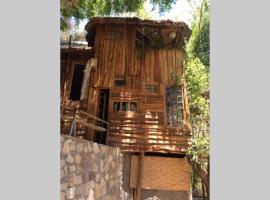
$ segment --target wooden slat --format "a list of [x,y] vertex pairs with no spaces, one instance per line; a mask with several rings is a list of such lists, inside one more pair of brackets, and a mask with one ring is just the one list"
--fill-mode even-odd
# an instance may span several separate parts
[[83,125],[91,128],[100,132],[106,132],[106,129],[102,127],[94,125],[95,124],[91,124],[84,122],[86,123],[80,123]]

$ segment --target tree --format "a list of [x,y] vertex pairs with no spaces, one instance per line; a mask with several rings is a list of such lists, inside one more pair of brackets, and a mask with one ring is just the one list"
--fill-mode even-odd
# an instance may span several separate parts
[[203,0],[200,7],[198,7],[194,15],[194,19],[192,27],[192,35],[186,49],[184,77],[187,84],[187,88],[191,113],[192,135],[192,145],[188,150],[187,158],[193,170],[193,186],[197,185],[199,180],[201,180],[202,184],[206,190],[207,196],[209,200],[209,186],[210,188],[209,178],[210,170],[209,172],[210,161],[209,163],[210,135],[209,127],[210,117],[209,119],[210,104],[209,99],[205,97],[204,93],[208,93],[210,85],[209,84],[209,70],[210,66],[209,59],[210,54],[209,47],[209,4],[207,0]]
[[[103,16],[110,16],[119,14],[124,13],[132,12],[136,12],[140,11],[146,0],[116,0],[112,1],[104,0],[60,0],[61,5],[60,8],[61,16],[60,21],[61,19],[61,30],[65,30],[69,28],[68,25],[68,20],[72,17],[78,22],[83,19],[98,15]],[[154,7],[159,9],[160,13],[164,12],[171,9],[172,5],[177,1],[175,0],[151,0],[150,2]]]
[[192,27],[193,35],[190,42],[190,50],[193,56],[198,57],[204,65],[208,67],[207,70],[209,70],[209,66],[210,62],[209,63],[210,53],[209,34],[210,16],[209,7],[209,3],[207,0],[203,0],[203,1],[200,8],[198,9],[197,13],[198,17],[195,17],[195,22]]

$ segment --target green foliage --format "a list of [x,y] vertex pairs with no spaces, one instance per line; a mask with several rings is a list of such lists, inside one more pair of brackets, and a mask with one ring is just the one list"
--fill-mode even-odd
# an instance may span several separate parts
[[[60,0],[61,5],[60,9],[61,15],[61,30],[63,31],[69,28],[68,25],[68,20],[73,16],[77,21],[94,16],[111,16],[123,13],[136,12],[142,12],[141,8],[142,8],[146,0],[116,0],[112,1],[104,0]],[[152,0],[151,2],[153,6],[158,8],[161,13],[170,9],[172,5],[177,0]]]
[[209,88],[209,76],[207,72],[206,71],[206,66],[201,62],[199,58],[194,57],[190,57],[190,54],[188,60],[186,60],[184,65],[185,67],[184,72],[185,70],[185,79],[187,83],[187,89],[189,100],[189,104],[191,112],[191,118],[192,116],[201,115],[208,116],[209,114],[209,100],[204,98],[202,95],[203,93],[208,92]]
[[205,66],[207,66],[207,70],[209,70],[209,66],[210,62],[209,63],[210,56],[210,52],[209,33],[210,21],[209,4],[207,1],[203,1],[202,7],[200,8],[198,13],[199,15],[196,19],[193,25],[192,30],[192,37],[189,44],[190,44],[189,48],[193,56],[198,57]]
[[[187,153],[191,158],[193,162],[199,163],[202,168],[207,171],[208,160],[210,148],[210,137],[209,122],[210,104],[209,99],[205,97],[205,93],[208,93],[210,88],[209,81],[209,70],[210,66],[209,59],[210,55],[209,46],[209,4],[207,0],[203,0],[201,5],[196,11],[194,15],[194,21],[192,27],[192,35],[188,44],[185,50],[184,73],[185,71],[184,78],[187,84],[187,90],[191,115],[190,115],[192,130],[192,144]],[[192,176],[192,183],[193,187],[198,186],[199,181],[197,173],[193,171]]]

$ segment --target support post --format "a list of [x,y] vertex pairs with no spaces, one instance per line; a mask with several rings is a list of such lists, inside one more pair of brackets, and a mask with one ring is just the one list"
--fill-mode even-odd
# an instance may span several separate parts
[[138,175],[137,184],[136,193],[135,200],[141,200],[142,183],[143,172],[144,160],[144,152],[140,152],[139,161],[139,166]]

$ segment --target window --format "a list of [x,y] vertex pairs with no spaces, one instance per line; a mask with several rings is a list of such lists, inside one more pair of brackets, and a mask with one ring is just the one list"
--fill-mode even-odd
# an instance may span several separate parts
[[116,40],[120,39],[121,33],[116,31],[112,31],[114,32],[107,32],[107,36],[106,39],[111,40]]
[[157,93],[157,85],[146,85],[146,91],[150,93]]
[[122,102],[122,106],[121,107],[122,109],[120,110],[125,111],[129,111],[129,102]]
[[120,102],[114,102],[113,105],[113,111],[120,111],[120,106],[121,106]]
[[84,75],[85,65],[81,64],[75,64],[74,67],[72,82],[71,88],[70,97],[71,100],[76,101],[80,100],[80,97],[82,85]]
[[130,102],[130,111],[137,112],[137,103],[135,102]]
[[113,102],[113,111],[126,111],[124,112],[128,111],[137,112],[137,102],[129,102],[125,101],[121,102],[120,101],[117,101]]
[[166,115],[167,121],[167,125],[171,127],[182,127],[183,123],[183,107],[182,90],[180,86],[169,86],[167,87],[166,88],[166,111],[167,117]]
[[116,78],[115,81],[115,87],[122,87],[126,85],[126,81],[125,78]]

